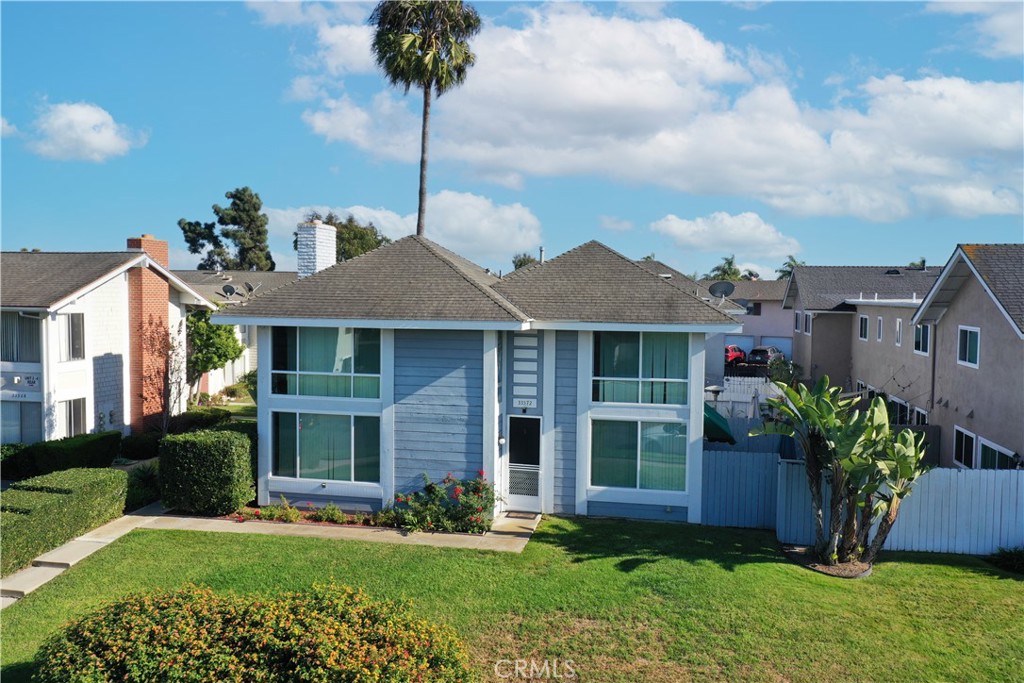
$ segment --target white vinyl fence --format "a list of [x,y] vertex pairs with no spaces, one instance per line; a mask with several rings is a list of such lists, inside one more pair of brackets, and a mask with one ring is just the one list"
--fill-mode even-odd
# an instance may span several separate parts
[[[948,469],[934,469],[922,476],[901,506],[898,518],[885,544],[885,549],[975,554],[990,554],[999,549],[1024,546],[1024,470],[1001,471]],[[779,461],[776,534],[783,543],[812,545],[814,538],[809,494],[803,463],[798,461]]]

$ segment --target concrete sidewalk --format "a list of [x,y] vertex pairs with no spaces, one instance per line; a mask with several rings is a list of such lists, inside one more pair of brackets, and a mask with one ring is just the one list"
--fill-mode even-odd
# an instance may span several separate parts
[[4,578],[0,584],[0,610],[38,588],[83,559],[134,529],[140,528],[243,533],[362,541],[521,553],[540,521],[540,515],[531,513],[502,513],[493,523],[492,530],[483,535],[440,533],[408,533],[401,530],[387,528],[249,521],[242,523],[229,520],[165,514],[160,503],[154,503],[102,526],[38,557],[31,566]]

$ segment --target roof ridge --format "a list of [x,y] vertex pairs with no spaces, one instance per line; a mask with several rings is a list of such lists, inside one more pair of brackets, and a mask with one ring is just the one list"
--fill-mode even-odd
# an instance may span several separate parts
[[[509,300],[489,286],[485,287],[471,278],[449,258],[444,252],[457,256],[442,246],[420,235],[413,235],[413,240],[431,253],[434,257],[439,259],[462,278],[466,282],[478,290],[509,314],[524,321],[532,319],[527,314],[516,306]],[[468,260],[463,258],[467,262],[486,272],[486,270]]]

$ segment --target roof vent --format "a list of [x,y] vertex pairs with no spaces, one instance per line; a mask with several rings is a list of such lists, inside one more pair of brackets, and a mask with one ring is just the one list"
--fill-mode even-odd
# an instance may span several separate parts
[[661,273],[660,272],[659,277],[666,280],[670,280],[672,278],[672,274],[670,273]]
[[890,269],[885,272],[886,275],[895,276],[901,275],[901,272],[897,269]]

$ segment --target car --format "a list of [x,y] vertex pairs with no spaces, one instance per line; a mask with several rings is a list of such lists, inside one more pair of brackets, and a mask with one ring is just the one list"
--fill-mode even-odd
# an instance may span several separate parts
[[766,365],[776,359],[784,360],[785,356],[781,350],[773,346],[755,346],[747,356],[747,363],[752,364],[757,364]]
[[725,357],[725,363],[728,365],[732,365],[746,361],[746,354],[743,349],[735,345],[726,345],[724,349]]

